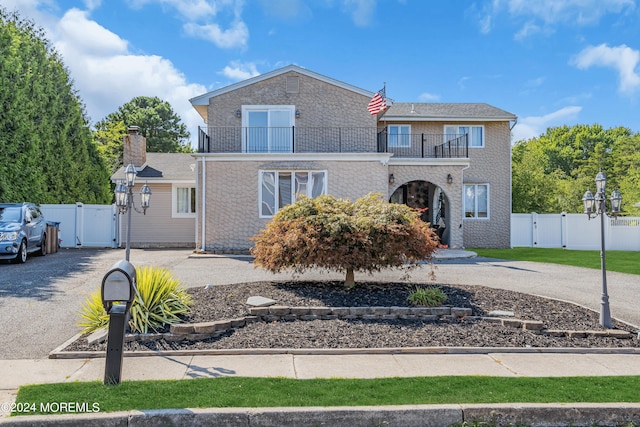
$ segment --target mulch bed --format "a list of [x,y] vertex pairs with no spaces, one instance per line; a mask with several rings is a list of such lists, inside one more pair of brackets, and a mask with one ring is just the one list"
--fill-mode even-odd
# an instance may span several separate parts
[[[556,347],[640,347],[640,343],[634,334],[632,339],[620,339],[609,337],[594,337],[582,338],[554,337],[479,320],[450,320],[444,321],[398,320],[329,320],[258,322],[230,332],[220,337],[199,341],[184,341],[172,342],[162,339],[146,342],[132,342],[125,344],[125,350],[251,349],[264,348],[367,348],[420,347]],[[339,282],[256,282],[188,289],[194,300],[193,312],[184,321],[193,323],[236,318],[248,315],[247,297],[260,296],[274,299],[278,305],[295,306],[330,306],[335,307],[388,306],[409,307],[408,296],[416,286],[427,287],[435,284],[378,283],[366,282],[360,283],[353,289],[348,290]],[[445,305],[472,308],[474,316],[485,316],[492,310],[512,311],[517,319],[542,321],[547,329],[578,330],[601,330],[598,313],[576,305],[516,292],[479,286],[441,285],[441,290],[448,296]],[[104,344],[88,345],[84,337],[68,346],[65,351],[104,351]],[[616,328],[636,333],[635,329],[623,323],[614,321]]]

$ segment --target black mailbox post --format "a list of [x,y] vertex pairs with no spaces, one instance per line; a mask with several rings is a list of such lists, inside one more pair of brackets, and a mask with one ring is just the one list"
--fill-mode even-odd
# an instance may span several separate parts
[[110,318],[108,332],[105,369],[104,384],[120,384],[123,356],[124,339],[128,312],[135,296],[136,276],[136,269],[129,261],[121,260],[114,264],[105,275],[103,279],[101,289],[102,303]]

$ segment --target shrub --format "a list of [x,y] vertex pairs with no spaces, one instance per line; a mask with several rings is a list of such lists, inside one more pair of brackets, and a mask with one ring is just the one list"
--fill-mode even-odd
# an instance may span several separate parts
[[315,268],[341,271],[346,273],[345,285],[351,288],[354,284],[354,271],[375,272],[387,267],[410,268],[417,266],[418,261],[428,260],[437,246],[437,238],[427,223],[420,220],[417,212],[405,205],[388,203],[378,194],[369,194],[353,202],[328,195],[324,195],[313,199],[304,197],[280,210],[261,232],[252,238],[255,243],[252,253],[256,265],[275,273],[285,270],[301,273],[308,269]]
[[423,288],[416,287],[415,291],[412,291],[407,300],[413,305],[430,307],[442,305],[446,301],[447,297],[441,289],[437,287]]
[[[164,326],[180,321],[180,317],[189,314],[192,301],[191,297],[167,269],[146,266],[136,270],[136,294],[130,309],[129,327],[132,332],[146,333],[151,329],[155,331]],[[100,289],[89,296],[80,314],[82,320],[79,325],[84,328],[82,332],[90,332],[108,325],[109,317],[102,306]]]

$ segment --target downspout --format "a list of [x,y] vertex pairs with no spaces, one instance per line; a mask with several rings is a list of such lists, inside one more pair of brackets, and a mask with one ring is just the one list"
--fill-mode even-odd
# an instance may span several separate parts
[[201,187],[202,189],[201,206],[201,251],[206,251],[205,235],[206,223],[205,225],[206,213],[206,161],[204,155],[201,158],[201,164],[202,172],[201,176],[202,182]]
[[[510,152],[509,173],[510,171],[509,178],[509,191],[510,195],[509,204],[509,230],[510,234],[509,239],[509,247],[512,248],[511,239],[511,235],[512,227],[511,220],[513,208],[512,181],[512,149],[513,143],[510,137]],[[510,126],[510,133],[517,123],[517,116],[514,121],[512,126]]]
[[461,222],[459,228],[463,229],[462,230],[462,242],[461,249],[464,249],[464,227],[463,227],[465,215],[464,208],[464,171],[470,167],[470,163],[468,166],[462,168],[461,171],[461,175],[462,185],[460,190],[462,194],[461,193],[461,198],[463,210],[461,213]]

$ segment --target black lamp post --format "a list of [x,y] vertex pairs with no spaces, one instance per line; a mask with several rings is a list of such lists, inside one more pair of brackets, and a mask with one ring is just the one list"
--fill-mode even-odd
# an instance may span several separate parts
[[[608,329],[612,329],[613,325],[611,319],[608,294],[607,289],[605,256],[605,216],[607,216],[605,191],[606,189],[606,175],[600,170],[596,177],[596,196],[588,189],[584,194],[582,199],[584,206],[584,211],[588,216],[589,219],[600,216],[601,222],[601,253],[602,289],[600,318],[600,325]],[[622,197],[620,193],[617,189],[612,192],[610,199],[611,207],[610,213],[615,217],[620,211]]]
[[132,189],[134,187],[137,174],[136,168],[133,164],[129,164],[125,170],[125,181],[121,181],[116,184],[115,193],[116,204],[121,214],[128,213],[126,247],[126,260],[129,261],[130,255],[131,225],[131,211],[134,210],[139,213],[146,214],[146,210],[150,205],[150,197],[152,193],[149,187],[146,183],[141,187],[140,194],[142,211],[138,210],[135,206]]

